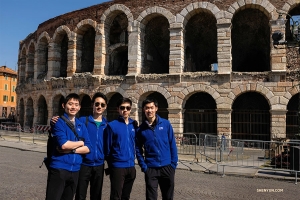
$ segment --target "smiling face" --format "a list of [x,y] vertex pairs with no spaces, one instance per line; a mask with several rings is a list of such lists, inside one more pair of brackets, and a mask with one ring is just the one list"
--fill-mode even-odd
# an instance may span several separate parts
[[79,101],[73,98],[71,98],[66,104],[62,104],[62,106],[70,118],[73,117],[75,117],[76,113],[77,114],[81,107]]
[[107,107],[107,105],[104,99],[100,97],[96,98],[94,103],[93,104],[93,114],[96,115],[102,115],[106,109]]
[[157,105],[156,107],[155,105],[152,101],[151,103],[146,104],[143,109],[146,117],[148,121],[153,121],[154,118],[155,120],[156,113],[158,109]]

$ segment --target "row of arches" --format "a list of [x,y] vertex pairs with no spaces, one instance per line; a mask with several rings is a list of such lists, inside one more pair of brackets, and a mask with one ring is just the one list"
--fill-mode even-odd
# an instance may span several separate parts
[[[86,19],[80,22],[72,32],[65,24],[57,28],[52,39],[46,31],[39,35],[37,41],[31,40],[28,46],[23,45],[19,55],[19,82],[43,79],[53,77],[66,77],[76,73],[90,72],[97,75],[101,74],[110,75],[125,75],[131,72],[133,66],[135,72],[144,74],[155,73],[159,74],[170,73],[170,62],[179,58],[183,60],[183,66],[179,65],[181,72],[211,71],[211,64],[227,61],[222,55],[227,51],[232,57],[232,71],[253,72],[271,71],[270,57],[271,45],[270,37],[272,28],[269,22],[276,19],[276,9],[270,2],[268,7],[258,4],[253,8],[252,4],[246,4],[241,7],[234,5],[235,10],[222,11],[216,6],[208,2],[197,3],[188,6],[175,16],[165,8],[159,7],[148,8],[144,11],[134,20],[129,8],[120,4],[115,4],[104,12],[99,23],[90,19]],[[300,14],[300,4],[295,4],[289,13]],[[226,26],[231,30],[221,33],[222,26]],[[286,29],[287,35],[290,30]],[[229,40],[224,41],[228,36]]]
[[[232,105],[231,116],[231,123],[232,131],[231,136],[233,139],[270,140],[270,132],[271,122],[270,105],[264,96],[256,92],[245,92],[238,96],[234,101]],[[183,132],[191,132],[202,133],[217,134],[218,121],[217,119],[218,112],[217,105],[213,97],[209,94],[205,92],[196,92],[189,97],[183,106],[182,111]],[[33,104],[33,100],[30,96],[27,100],[25,105],[23,97],[19,103],[19,123],[28,127],[34,126],[34,121],[40,125],[46,125],[52,116],[48,116],[48,110],[53,109],[52,115],[61,115],[65,112],[62,107],[64,96],[60,94],[53,98],[52,108],[49,107],[50,102],[47,102],[43,95],[40,96],[36,107]],[[299,93],[291,97],[287,106],[286,121],[286,137],[292,139],[298,131],[298,117]],[[170,120],[168,103],[165,97],[157,91],[144,94],[136,105],[137,109],[132,111],[137,113],[140,122],[144,119],[140,101],[147,97],[157,98],[159,107],[158,114],[162,117]],[[119,93],[112,93],[108,95],[109,101],[105,115],[110,122],[118,116],[116,101],[123,96]],[[90,95],[85,94],[81,94],[81,109],[77,116],[86,116],[92,114],[91,101]],[[33,116],[35,112],[38,116]]]

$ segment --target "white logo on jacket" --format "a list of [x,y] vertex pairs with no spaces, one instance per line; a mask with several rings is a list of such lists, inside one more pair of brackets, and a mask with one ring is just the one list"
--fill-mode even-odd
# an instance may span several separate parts
[[159,127],[159,130],[163,130],[163,127]]

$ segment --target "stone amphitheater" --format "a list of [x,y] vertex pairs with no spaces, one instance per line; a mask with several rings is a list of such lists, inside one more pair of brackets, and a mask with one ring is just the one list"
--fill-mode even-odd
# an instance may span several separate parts
[[[74,92],[80,95],[82,108],[79,115],[90,115],[91,96],[98,91],[105,93],[109,100],[106,116],[110,120],[116,117],[116,100],[122,96],[132,98],[133,106],[131,117],[141,122],[143,118],[141,103],[146,97],[155,97],[159,102],[159,115],[169,119],[176,133],[207,133],[217,135],[225,134],[228,138],[241,139],[279,140],[285,138],[292,139],[298,131],[299,125],[298,109],[299,103],[300,56],[299,45],[291,31],[291,16],[300,15],[300,0],[294,0],[178,0],[115,0],[85,8],[61,15],[39,24],[37,30],[20,42],[18,64],[17,108],[18,122],[25,127],[48,124],[51,117],[62,113],[61,103],[66,95]],[[282,40],[287,42],[273,43],[272,36],[277,30],[284,34]],[[277,24],[280,14],[286,19],[285,24]]]

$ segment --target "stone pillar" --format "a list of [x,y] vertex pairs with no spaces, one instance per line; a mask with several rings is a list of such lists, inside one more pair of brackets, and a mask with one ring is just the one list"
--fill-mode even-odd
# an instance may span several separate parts
[[68,57],[67,72],[67,76],[70,77],[76,72],[77,68],[77,62],[78,58],[80,61],[81,53],[80,51],[80,57],[76,54],[79,54],[78,49],[77,51],[78,47],[76,33],[72,33],[70,39],[69,37],[68,46]]
[[126,75],[131,75],[140,74],[142,65],[141,62],[142,62],[141,57],[141,32],[139,26],[138,26],[136,21],[135,21],[131,24],[133,25],[128,26],[128,74]]
[[168,115],[168,119],[171,123],[174,131],[174,133],[183,133],[183,112],[181,108],[168,108],[169,113]]
[[38,55],[38,51],[36,48],[34,55],[34,81],[38,80],[37,79],[38,71],[38,59],[37,61]]
[[217,109],[217,135],[221,136],[222,135],[224,134],[227,137],[225,138],[231,139],[231,114],[232,110],[231,109],[227,109],[223,108],[225,109]]
[[102,56],[103,47],[103,43],[104,39],[103,35],[101,32],[101,31],[103,28],[103,24],[98,24],[97,26],[95,39],[95,43],[94,60],[94,75],[104,75],[104,68],[105,62],[103,62],[105,59],[106,58]]
[[[271,44],[270,42],[271,48],[271,56],[270,60],[271,64],[271,71],[274,72],[285,72],[286,70],[286,47],[283,43],[283,45],[273,45],[273,41],[271,37]],[[271,20],[270,23],[271,32],[271,36],[275,31],[279,31],[284,34],[285,32],[285,25],[278,25],[276,24],[276,20]],[[285,35],[282,40],[283,41],[285,41]]]
[[48,114],[47,125],[50,125],[50,120],[54,115],[53,103],[51,102],[53,101],[52,98],[48,98],[52,100],[46,100],[47,104],[47,105]]
[[220,24],[217,24],[217,34],[218,46],[217,50],[218,64],[218,74],[231,74],[232,70],[232,55],[231,51],[232,47],[231,42],[231,23],[224,23]]
[[286,116],[287,110],[270,110],[271,118],[271,128],[270,132],[271,136],[271,140],[282,138],[286,138]]
[[48,81],[51,77],[59,77],[60,73],[60,68],[59,70],[60,65],[59,60],[60,62],[60,50],[58,50],[59,48],[57,44],[53,42],[51,42],[50,44],[49,42],[48,57],[48,70],[47,77]]
[[173,23],[175,24],[171,24],[170,31],[170,45],[169,70],[169,74],[175,74],[182,73],[184,66],[184,31],[181,23]]
[[38,115],[39,111],[38,104],[34,104],[33,109],[34,114],[33,121],[33,128],[38,122],[39,124],[39,118],[38,120],[39,114]]

